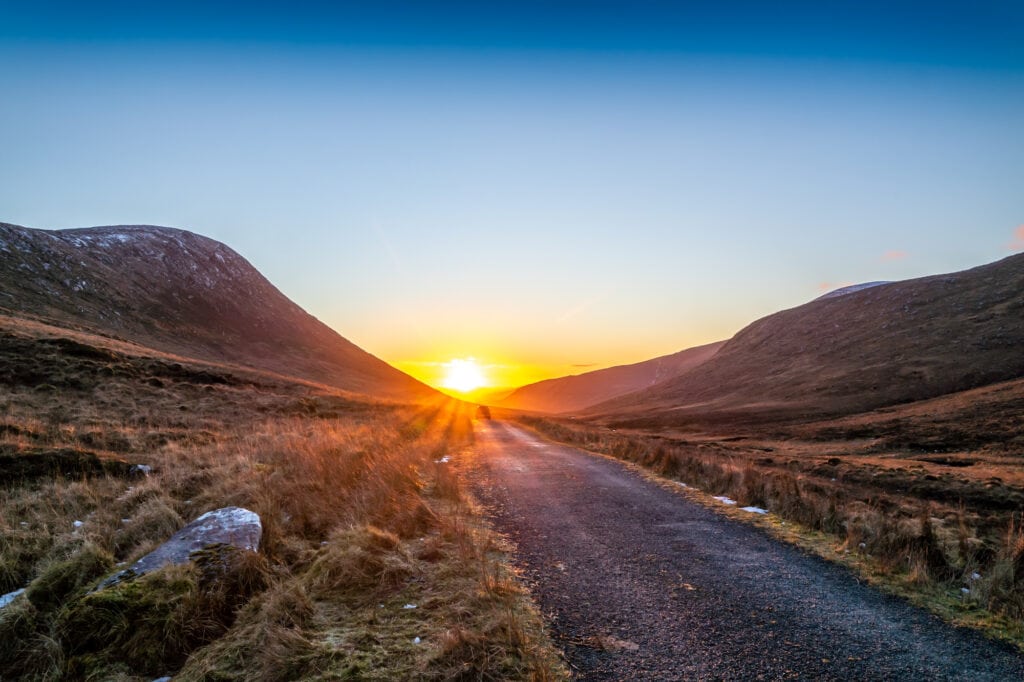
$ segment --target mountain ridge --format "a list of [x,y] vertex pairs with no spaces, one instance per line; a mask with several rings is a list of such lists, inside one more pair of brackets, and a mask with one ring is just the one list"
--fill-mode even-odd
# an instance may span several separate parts
[[0,222],[0,306],[18,314],[134,341],[158,349],[204,360],[247,365],[318,382],[362,394],[392,399],[419,399],[436,395],[435,391],[356,346],[291,301],[243,257],[223,243],[184,229],[148,225],[126,225],[58,230],[41,230]]
[[691,420],[806,419],[855,413],[885,406],[922,400],[1024,376],[1024,288],[1024,253],[967,270],[877,285],[833,297],[822,298],[761,318],[737,333],[709,361],[654,387],[607,401],[586,410],[589,416],[633,418],[641,421],[683,423]]

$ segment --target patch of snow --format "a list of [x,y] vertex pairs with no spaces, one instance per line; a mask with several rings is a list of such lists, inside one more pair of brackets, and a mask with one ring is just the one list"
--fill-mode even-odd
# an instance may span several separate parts
[[435,460],[435,463],[441,464],[448,463],[449,461],[449,456],[445,456],[437,460]]
[[972,572],[970,579],[973,581],[979,580],[982,576],[978,573],[976,572]]
[[418,636],[413,639],[413,643],[416,644],[420,644],[421,642],[421,638]]
[[72,524],[75,529],[79,528],[83,526],[84,524],[85,523],[80,520],[74,520]]
[[13,601],[16,597],[25,592],[25,587],[17,590],[0,596],[0,609],[4,608]]
[[741,510],[752,513],[759,514],[767,514],[768,512],[767,510],[759,507],[753,506],[749,506],[745,507],[742,507]]
[[689,488],[689,487],[686,483],[678,481],[675,483],[680,487],[685,488]]
[[727,505],[736,505],[737,502],[726,496],[716,496],[712,498],[717,500]]
[[965,587],[961,588],[961,593],[966,594],[970,594],[971,590],[969,588]]
[[408,603],[403,606],[403,609],[415,609],[417,608],[416,604]]
[[147,476],[151,473],[152,469],[151,465],[140,464],[136,464],[132,469],[133,472],[137,472]]
[[873,281],[839,288],[820,296],[816,300],[822,300],[840,297],[846,295],[874,287],[891,283],[890,281]]

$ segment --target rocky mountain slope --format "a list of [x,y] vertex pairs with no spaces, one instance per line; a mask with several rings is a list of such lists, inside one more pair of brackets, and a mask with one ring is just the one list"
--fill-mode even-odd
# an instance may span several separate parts
[[883,284],[817,300],[760,319],[739,332],[708,361],[679,376],[647,389],[593,407],[591,414],[628,416],[650,424],[684,424],[690,421],[745,419],[807,419],[861,412],[885,406],[924,400],[1024,376],[1024,253],[958,273]]
[[133,341],[163,351],[211,361],[249,366],[305,379],[372,396],[404,400],[435,396],[435,391],[352,344],[288,299],[241,256],[222,243],[179,229],[149,226],[123,226],[47,231],[0,223],[0,311],[67,327]]
[[574,412],[619,396],[650,387],[682,373],[702,363],[714,355],[724,342],[717,342],[688,349],[672,354],[633,364],[613,367],[580,374],[541,381],[521,387],[496,404],[502,407],[531,411],[554,413]]

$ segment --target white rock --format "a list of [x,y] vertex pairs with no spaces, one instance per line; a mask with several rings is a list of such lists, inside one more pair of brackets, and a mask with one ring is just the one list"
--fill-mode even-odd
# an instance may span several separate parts
[[177,532],[165,543],[140,559],[127,569],[109,577],[101,583],[99,589],[115,584],[128,577],[142,575],[167,565],[177,565],[187,563],[194,552],[210,545],[227,544],[242,550],[257,551],[262,534],[262,525],[259,517],[255,512],[239,507],[228,507],[205,513]]
[[0,609],[4,608],[13,601],[16,597],[25,592],[24,587],[15,591],[0,596]]

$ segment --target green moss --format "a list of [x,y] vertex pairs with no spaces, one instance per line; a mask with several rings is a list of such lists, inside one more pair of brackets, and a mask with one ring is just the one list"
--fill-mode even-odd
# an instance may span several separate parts
[[68,675],[74,678],[102,678],[119,665],[135,673],[158,676],[178,670],[194,650],[222,636],[232,624],[238,611],[253,594],[266,587],[265,566],[260,556],[225,545],[216,545],[196,553],[188,565],[166,568],[87,595],[70,604],[58,616],[56,631],[69,660]]
[[38,619],[38,612],[29,601],[19,598],[0,611],[0,667],[9,673],[8,667],[19,658],[19,653],[29,639],[35,632]]
[[41,611],[52,611],[67,602],[75,593],[80,591],[113,568],[114,562],[111,555],[91,542],[86,542],[67,559],[50,563],[26,590],[27,599]]
[[165,568],[132,581],[89,594],[69,605],[58,617],[57,632],[69,656],[68,671],[71,677],[88,677],[99,668],[121,663],[136,671],[157,676],[180,667],[191,648],[191,618],[198,588],[194,570],[191,566]]

